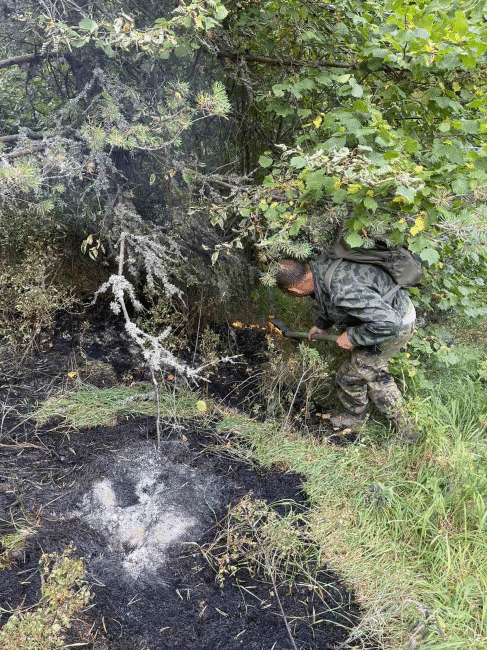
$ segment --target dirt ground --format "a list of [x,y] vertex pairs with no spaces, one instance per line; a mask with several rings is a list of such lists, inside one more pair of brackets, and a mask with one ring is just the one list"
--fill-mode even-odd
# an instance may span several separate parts
[[[248,495],[270,503],[291,499],[298,508],[306,509],[301,477],[282,470],[268,471],[215,451],[215,429],[197,430],[192,421],[163,422],[163,444],[157,453],[155,419],[151,417],[125,419],[112,426],[72,430],[62,422],[51,421],[40,427],[25,417],[35,403],[69,385],[67,377],[80,344],[80,320],[62,321],[46,350],[20,360],[3,348],[3,377],[0,389],[0,446],[0,536],[12,531],[11,522],[26,516],[37,520],[39,527],[9,568],[0,572],[0,606],[5,610],[35,605],[40,595],[39,558],[43,552],[63,551],[70,543],[86,563],[86,578],[92,585],[93,605],[78,617],[65,639],[65,646],[102,650],[208,650],[244,648],[250,650],[293,650],[294,646],[302,650],[337,650],[360,618],[360,608],[336,575],[321,573],[319,579],[328,587],[318,593],[298,576],[292,589],[279,584],[277,597],[270,579],[240,570],[233,580],[227,577],[222,585],[201,550],[219,535],[226,511]],[[207,391],[235,407],[243,403],[255,384],[255,374],[265,357],[265,341],[263,333],[242,330],[236,333],[241,360],[217,373]],[[116,322],[106,317],[101,328],[95,323],[89,335],[83,333],[83,349],[88,358],[110,364],[114,375],[91,378],[101,386],[128,377],[143,378],[144,372]],[[9,614],[0,616],[0,624],[4,624]]]

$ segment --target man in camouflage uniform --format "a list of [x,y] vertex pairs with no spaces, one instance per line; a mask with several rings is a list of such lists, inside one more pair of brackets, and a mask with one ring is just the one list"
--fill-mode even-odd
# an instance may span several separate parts
[[411,339],[415,330],[415,309],[405,289],[398,289],[387,300],[382,299],[396,284],[390,275],[379,266],[342,260],[333,273],[329,294],[324,283],[325,273],[334,261],[325,255],[308,264],[290,260],[281,260],[276,280],[280,289],[295,296],[312,296],[315,300],[318,312],[316,321],[309,333],[310,339],[337,323],[345,329],[336,342],[342,348],[350,351],[350,356],[341,366],[336,377],[338,396],[346,410],[340,415],[330,418],[330,423],[335,431],[360,429],[366,420],[371,401],[389,420],[396,430],[398,436],[407,441],[416,441],[418,437],[417,431],[404,410],[402,396],[388,368],[388,360]]

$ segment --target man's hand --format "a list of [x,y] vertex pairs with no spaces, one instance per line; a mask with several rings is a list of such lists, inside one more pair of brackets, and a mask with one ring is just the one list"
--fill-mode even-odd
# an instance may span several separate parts
[[354,347],[352,343],[349,339],[346,331],[345,331],[338,337],[336,341],[337,345],[343,349],[347,350],[351,350]]
[[309,331],[308,335],[308,339],[311,340],[317,335],[321,335],[325,333],[325,330],[319,328],[315,326],[313,326]]

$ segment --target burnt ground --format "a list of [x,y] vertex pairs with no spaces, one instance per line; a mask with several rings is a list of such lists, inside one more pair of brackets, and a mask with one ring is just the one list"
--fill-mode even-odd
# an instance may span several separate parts
[[[278,584],[278,599],[269,578],[240,568],[232,579],[228,575],[222,584],[200,548],[211,548],[214,539],[221,539],[226,511],[249,495],[273,505],[281,514],[287,508],[306,509],[301,477],[279,468],[270,471],[215,451],[216,434],[212,427],[200,431],[191,420],[163,423],[163,443],[159,454],[156,450],[155,418],[148,417],[123,420],[113,426],[71,430],[64,423],[52,421],[40,427],[25,417],[34,403],[66,387],[67,377],[80,344],[80,322],[63,321],[45,350],[20,360],[3,349],[3,379],[0,388],[0,449],[0,536],[12,531],[12,523],[26,516],[40,525],[7,569],[0,571],[0,606],[6,610],[34,605],[40,597],[39,559],[42,553],[61,552],[71,543],[86,563],[86,575],[94,595],[92,606],[79,616],[66,636],[65,645],[96,650],[208,650],[245,648],[251,650],[294,650],[286,625],[288,621],[295,646],[301,650],[330,650],[340,648],[360,617],[360,608],[336,575],[322,571],[317,577],[325,589],[312,589],[306,576],[297,576],[292,588]],[[266,358],[264,333],[256,329],[232,334],[241,359],[218,370],[207,391],[235,406],[246,403],[256,384],[259,366]],[[89,359],[109,363],[114,372],[91,376],[92,383],[101,386],[145,377],[139,359],[119,330],[119,323],[109,318],[82,335],[83,354]],[[1,614],[0,625],[5,623],[9,614]]]

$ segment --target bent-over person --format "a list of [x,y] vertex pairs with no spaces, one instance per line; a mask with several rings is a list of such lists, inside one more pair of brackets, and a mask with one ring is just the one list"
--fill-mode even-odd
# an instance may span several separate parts
[[388,360],[409,342],[415,330],[416,313],[407,291],[403,287],[393,291],[397,284],[386,271],[377,265],[342,260],[333,273],[329,293],[326,288],[324,280],[326,272],[334,260],[325,255],[309,263],[286,259],[279,262],[276,283],[281,290],[294,296],[310,296],[314,298],[317,309],[317,318],[307,337],[311,339],[336,323],[344,329],[336,343],[343,349],[350,351],[349,357],[341,366],[336,376],[337,394],[344,408],[342,414],[329,418],[333,431],[360,430],[366,421],[371,402],[385,415],[395,429],[397,437],[409,442],[415,442],[420,435],[404,408],[403,398],[388,368]]

